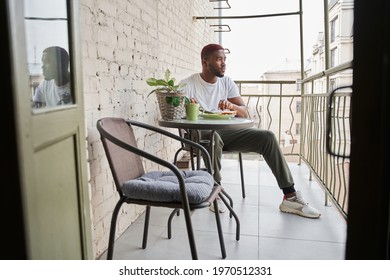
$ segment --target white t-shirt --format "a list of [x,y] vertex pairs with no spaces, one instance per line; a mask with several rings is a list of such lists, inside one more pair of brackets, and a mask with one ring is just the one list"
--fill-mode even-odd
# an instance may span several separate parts
[[62,86],[57,86],[55,83],[54,79],[48,81],[44,80],[37,88],[33,98],[34,103],[35,102],[41,102],[46,103],[46,107],[51,107],[61,105],[63,105],[63,97],[68,97],[69,100],[70,96],[70,83],[68,83]]
[[182,89],[186,94],[187,98],[193,98],[199,103],[201,107],[208,111],[213,111],[218,110],[218,105],[221,100],[225,100],[229,98],[239,97],[239,92],[237,86],[231,78],[227,76],[222,77],[217,79],[217,82],[213,84],[206,82],[201,78],[200,73],[196,73],[185,79],[179,82],[182,84],[186,84]]

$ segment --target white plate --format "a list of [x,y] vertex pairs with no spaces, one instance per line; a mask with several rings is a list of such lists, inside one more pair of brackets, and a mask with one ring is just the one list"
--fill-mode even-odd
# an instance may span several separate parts
[[235,117],[235,114],[226,114],[216,113],[218,114],[214,113],[203,113],[199,115],[205,119],[229,119]]

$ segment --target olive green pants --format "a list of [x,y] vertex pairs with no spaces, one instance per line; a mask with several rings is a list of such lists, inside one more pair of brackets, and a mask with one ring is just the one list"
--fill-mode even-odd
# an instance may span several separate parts
[[[280,189],[284,188],[294,186],[294,181],[289,168],[275,136],[273,132],[267,130],[263,130],[255,128],[247,128],[249,129],[225,130],[219,130],[214,133],[214,177],[215,181],[220,182],[222,178],[220,172],[222,167],[221,162],[223,150],[235,152],[253,152],[261,154],[274,175]],[[202,139],[210,139],[210,132],[202,131]]]

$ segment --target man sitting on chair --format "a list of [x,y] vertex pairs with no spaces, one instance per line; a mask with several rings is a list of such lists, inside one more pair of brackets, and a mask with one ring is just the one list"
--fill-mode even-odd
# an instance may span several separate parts
[[[214,149],[215,153],[214,179],[218,182],[222,181],[220,172],[221,168],[222,148],[225,147],[228,151],[245,152],[255,152],[261,154],[272,171],[277,181],[279,187],[282,191],[284,195],[283,200],[279,207],[282,212],[291,213],[310,218],[319,218],[320,214],[318,210],[310,206],[304,199],[300,191],[296,191],[292,175],[275,136],[272,131],[253,128],[230,130],[220,130],[215,133],[214,141],[215,145]],[[232,110],[236,111],[238,117],[248,117],[246,107],[233,80],[229,77],[224,75],[225,71],[225,62],[226,58],[224,49],[221,45],[215,44],[209,44],[202,49],[201,54],[202,72],[194,74],[180,82],[180,84],[185,84],[182,91],[186,92],[187,97],[196,101],[206,110],[210,111],[217,110]]]

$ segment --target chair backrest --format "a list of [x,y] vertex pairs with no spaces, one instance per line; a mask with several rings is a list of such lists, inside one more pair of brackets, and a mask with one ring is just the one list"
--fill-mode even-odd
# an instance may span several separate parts
[[120,188],[124,182],[141,176],[145,173],[142,161],[140,156],[123,148],[109,140],[108,138],[113,137],[133,147],[137,148],[137,144],[132,127],[122,118],[109,117],[101,119],[97,122],[97,127],[100,133],[102,142],[118,192],[122,193]]

